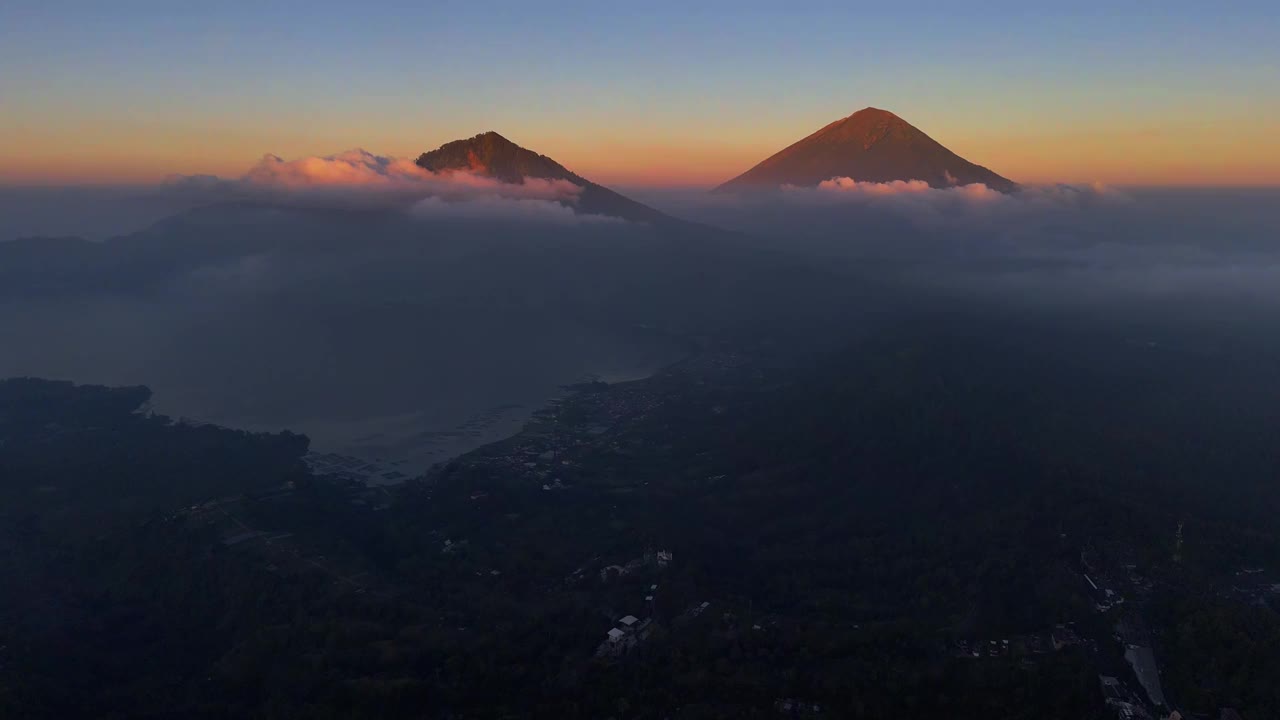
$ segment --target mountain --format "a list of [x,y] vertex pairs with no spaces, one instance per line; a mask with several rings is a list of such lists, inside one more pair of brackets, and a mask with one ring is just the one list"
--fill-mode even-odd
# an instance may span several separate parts
[[535,178],[566,181],[583,188],[575,203],[565,203],[579,214],[597,214],[617,217],[635,222],[665,224],[675,221],[671,217],[577,175],[550,158],[519,146],[497,133],[490,131],[466,139],[449,142],[437,149],[423,154],[416,161],[417,165],[433,172],[465,170],[509,183],[522,183],[525,178]]
[[868,107],[825,127],[768,158],[746,172],[715,189],[720,192],[769,187],[775,188],[781,185],[813,186],[836,177],[848,177],[858,181],[875,182],[922,180],[935,187],[981,183],[1001,192],[1011,192],[1017,188],[1017,184],[984,167],[965,160],[895,114],[884,110]]

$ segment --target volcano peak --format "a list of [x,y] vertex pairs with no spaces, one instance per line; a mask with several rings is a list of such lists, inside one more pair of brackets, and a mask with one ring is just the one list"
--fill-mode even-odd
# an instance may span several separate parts
[[716,191],[730,191],[754,188],[775,188],[783,185],[812,186],[833,178],[846,177],[865,182],[924,181],[935,187],[981,183],[1001,192],[1010,192],[1018,187],[1015,183],[986,168],[960,157],[894,113],[874,107],[868,107],[833,122],[763,161],[743,174],[718,187]]

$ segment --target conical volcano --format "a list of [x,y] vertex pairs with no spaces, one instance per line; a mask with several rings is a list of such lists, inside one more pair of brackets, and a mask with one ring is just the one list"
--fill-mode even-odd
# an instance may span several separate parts
[[920,180],[938,188],[979,183],[1004,193],[1016,190],[1017,184],[984,167],[962,158],[898,116],[888,111],[869,107],[828,125],[770,157],[741,175],[718,187],[716,191],[734,191],[778,187],[782,185],[813,186],[832,178],[847,177],[858,181],[877,182]]
[[528,178],[567,181],[583,189],[572,203],[564,203],[580,214],[596,214],[616,217],[635,222],[664,223],[674,220],[658,211],[590,181],[572,172],[552,159],[517,145],[496,132],[489,131],[467,139],[449,142],[437,149],[423,154],[416,161],[417,165],[433,172],[464,171],[493,178],[506,183],[521,184]]

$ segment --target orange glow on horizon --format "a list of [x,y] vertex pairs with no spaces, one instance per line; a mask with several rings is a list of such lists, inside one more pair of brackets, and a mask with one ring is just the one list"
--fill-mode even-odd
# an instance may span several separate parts
[[[1100,182],[1118,186],[1280,186],[1280,132],[1257,126],[1234,134],[1217,134],[1206,128],[1126,129],[1012,135],[989,132],[930,132],[933,137],[963,157],[1023,184],[1080,183]],[[172,174],[209,174],[231,179],[243,176],[266,151],[289,158],[331,155],[362,144],[375,152],[409,158],[455,138],[443,136],[423,143],[400,137],[386,150],[375,142],[337,143],[331,138],[288,139],[244,135],[218,137],[201,144],[179,133],[125,133],[111,140],[50,132],[35,132],[0,139],[0,183],[11,185],[108,184],[143,184],[157,182]],[[784,137],[743,137],[714,142],[666,137],[638,143],[631,134],[618,139],[514,132],[506,136],[519,144],[553,158],[576,173],[606,186],[711,188],[739,174],[806,134],[799,130]],[[1197,143],[1186,143],[1185,137],[1197,137]]]

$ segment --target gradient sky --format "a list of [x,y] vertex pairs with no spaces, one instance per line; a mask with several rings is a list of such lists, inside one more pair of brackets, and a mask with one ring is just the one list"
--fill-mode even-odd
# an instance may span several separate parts
[[710,185],[724,180],[823,125],[868,105],[890,109],[966,158],[1023,182],[1202,185],[1280,185],[1280,14],[1273,2],[1162,2],[1126,8],[1085,0],[1044,8],[1028,2],[801,4],[651,0],[617,9],[598,2],[305,1],[4,0],[0,5],[0,183],[147,182],[175,172],[238,176],[266,151],[290,158],[359,148],[406,157],[491,128],[602,183],[622,185]]

